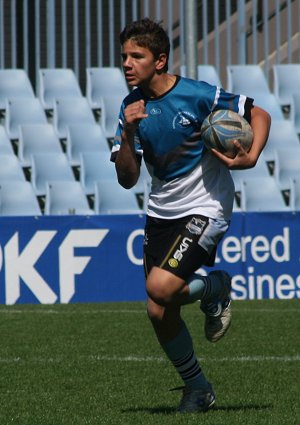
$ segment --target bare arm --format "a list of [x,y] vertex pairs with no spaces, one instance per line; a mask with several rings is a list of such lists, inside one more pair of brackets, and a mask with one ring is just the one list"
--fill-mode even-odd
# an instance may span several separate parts
[[140,121],[148,116],[145,112],[145,105],[143,100],[141,100],[128,105],[125,109],[125,118],[124,127],[121,138],[121,145],[117,155],[115,164],[119,184],[128,190],[135,185],[139,177],[140,169],[140,165],[136,157],[134,142],[134,135]]
[[215,155],[226,165],[231,169],[245,169],[254,167],[267,141],[269,133],[271,122],[271,118],[269,114],[264,110],[256,106],[251,109],[251,125],[253,132],[253,142],[250,150],[247,152],[243,149],[238,141],[234,142],[238,150],[237,154],[233,159],[229,158],[213,149],[212,150]]

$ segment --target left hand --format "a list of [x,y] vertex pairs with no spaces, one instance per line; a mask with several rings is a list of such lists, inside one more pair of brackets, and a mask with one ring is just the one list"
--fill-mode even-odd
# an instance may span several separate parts
[[255,158],[254,160],[251,154],[251,148],[249,152],[248,152],[244,149],[238,140],[233,141],[233,142],[236,148],[237,153],[236,154],[233,158],[231,158],[221,153],[215,149],[211,149],[211,152],[222,162],[230,169],[245,169],[254,167],[256,163],[256,162]]

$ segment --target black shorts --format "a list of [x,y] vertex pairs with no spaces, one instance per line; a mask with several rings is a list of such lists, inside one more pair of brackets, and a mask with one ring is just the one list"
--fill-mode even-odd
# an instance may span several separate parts
[[213,266],[216,253],[216,245],[209,253],[199,245],[199,241],[209,223],[209,218],[199,215],[195,215],[172,220],[158,219],[148,216],[146,222],[145,228],[144,251],[144,266],[145,276],[147,277],[152,267],[156,266],[168,271],[181,278],[186,279],[199,268],[204,265]]

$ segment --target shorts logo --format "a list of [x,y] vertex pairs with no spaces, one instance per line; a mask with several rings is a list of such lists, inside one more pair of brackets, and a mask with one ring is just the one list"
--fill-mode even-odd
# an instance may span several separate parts
[[[178,267],[178,263],[182,260],[183,256],[183,253],[186,252],[190,245],[188,244],[193,242],[193,240],[189,238],[185,237],[182,241],[179,247],[180,248],[176,250],[173,255],[173,258],[169,259],[169,261],[168,262],[171,267]],[[176,266],[172,265],[171,266],[171,262],[176,262],[177,264]]]
[[192,234],[201,235],[207,223],[206,221],[199,218],[193,217],[191,221],[188,223],[187,223],[186,227],[189,231]]
[[177,268],[179,264],[177,260],[174,258],[172,258],[168,260],[168,263],[171,268]]

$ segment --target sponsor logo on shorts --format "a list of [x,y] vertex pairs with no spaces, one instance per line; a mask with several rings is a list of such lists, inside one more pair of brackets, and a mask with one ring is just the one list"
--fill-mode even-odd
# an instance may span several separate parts
[[186,227],[189,231],[190,233],[198,235],[202,234],[203,231],[207,223],[206,221],[199,218],[193,217],[189,223],[187,223]]
[[191,238],[185,237],[182,241],[178,249],[174,252],[173,257],[168,260],[168,264],[173,268],[178,267],[180,261],[182,260],[184,252],[186,252],[190,245],[193,241]]
[[177,260],[174,258],[172,258],[168,260],[168,263],[171,268],[177,268],[179,264]]

